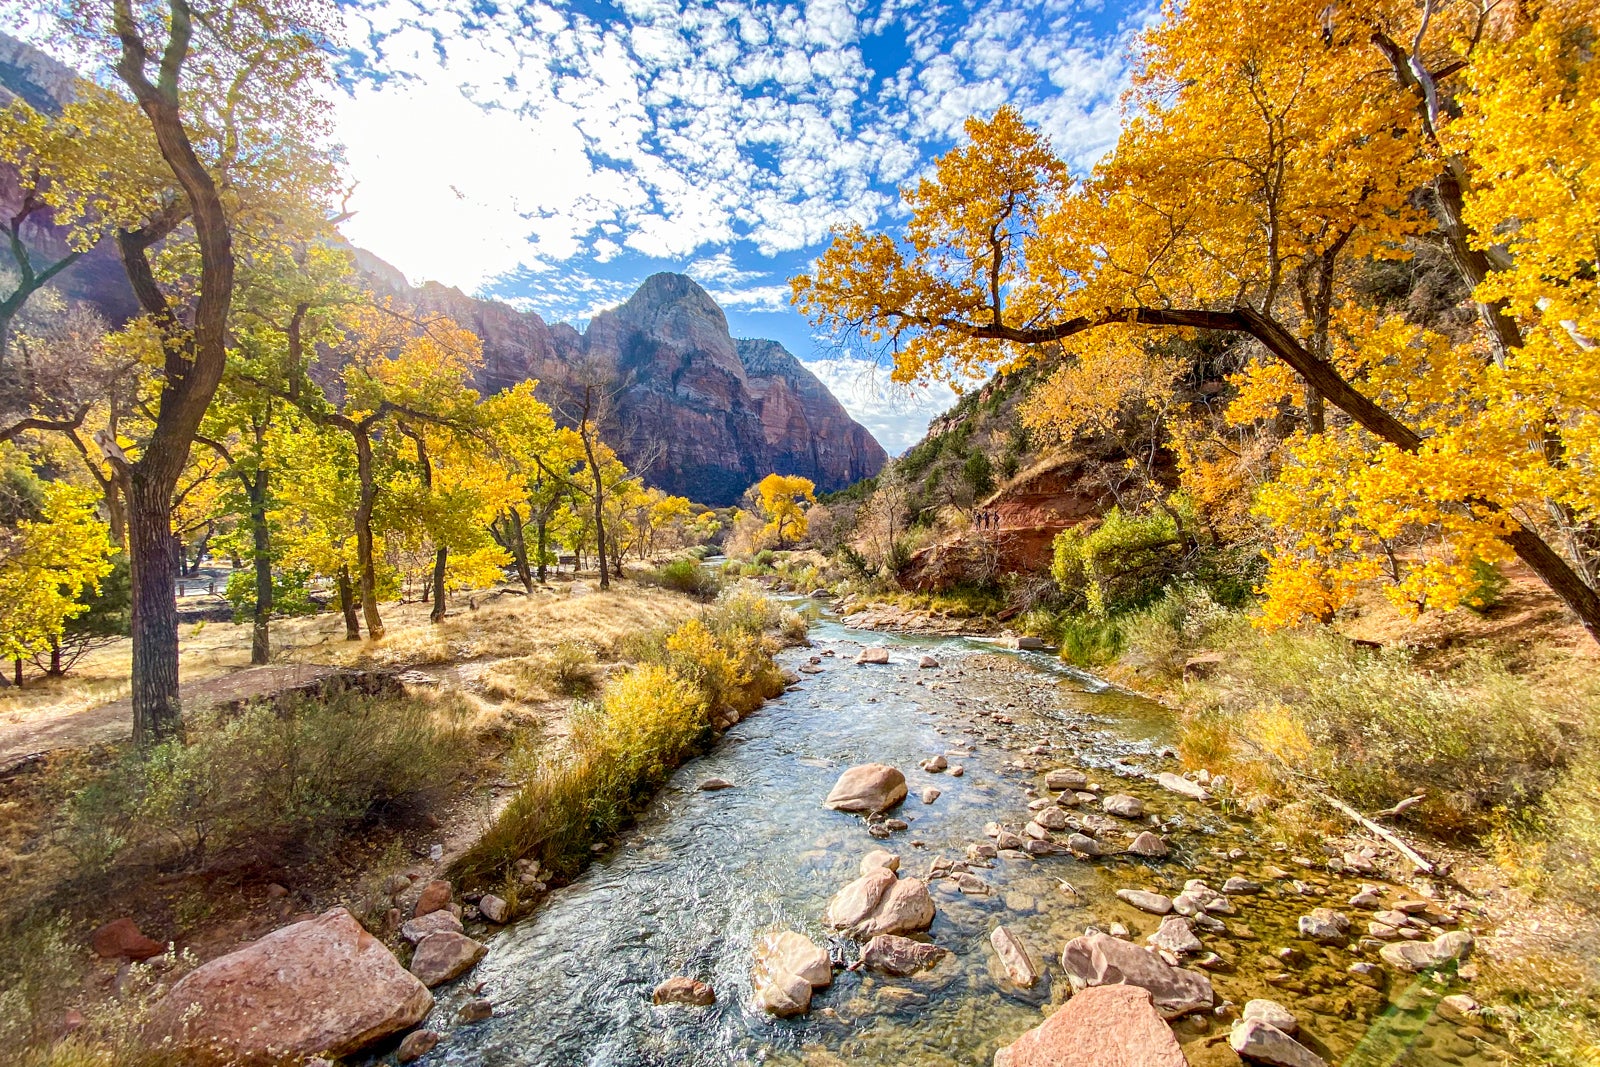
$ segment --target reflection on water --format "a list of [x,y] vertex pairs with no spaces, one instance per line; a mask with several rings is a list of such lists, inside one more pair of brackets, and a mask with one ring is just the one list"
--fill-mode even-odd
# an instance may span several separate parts
[[[1185,878],[1256,872],[1273,857],[1252,844],[1247,825],[1155,789],[1138,775],[1159,762],[1169,726],[1167,711],[1038,655],[1000,657],[978,641],[862,634],[823,619],[811,631],[815,649],[785,653],[791,666],[830,648],[819,673],[731,730],[716,752],[687,766],[612,851],[572,885],[554,892],[530,918],[492,938],[488,957],[468,978],[442,991],[431,1026],[447,1030],[462,1000],[481,994],[495,1003],[494,1019],[453,1030],[428,1063],[628,1067],[754,1063],[988,1065],[994,1049],[1041,1021],[1040,1007],[1067,995],[1064,979],[1023,992],[1007,983],[987,942],[990,930],[1005,921],[1045,964],[1087,925],[1121,922],[1141,937],[1158,923],[1114,899],[1120,885],[1177,892]],[[936,969],[911,979],[844,971],[813,999],[810,1015],[780,1022],[753,1006],[749,976],[753,938],[770,928],[793,928],[829,945],[820,917],[830,895],[855,877],[861,856],[885,844],[903,856],[903,871],[923,876],[937,855],[961,859],[992,820],[1020,829],[1037,774],[1007,764],[1038,743],[1053,746],[1037,765],[1079,765],[1102,784],[1144,797],[1172,836],[1174,859],[1159,865],[1118,858],[1088,863],[1065,856],[1010,862],[976,872],[993,886],[989,896],[962,896],[948,879],[931,883],[939,913],[928,935],[953,953]],[[1290,972],[1269,952],[1291,940],[1295,918],[1311,904],[1263,896],[1243,903],[1233,936],[1205,938],[1232,970],[1213,974],[1220,996],[1236,1002],[1267,994],[1296,1009],[1320,1050],[1352,1064],[1463,1062],[1474,1054],[1468,1042],[1439,1046],[1417,1028],[1432,1001],[1417,993],[1405,1007],[1389,1007],[1379,992],[1347,982],[1348,954],[1300,943],[1312,960]],[[912,794],[899,813],[912,828],[879,843],[857,818],[824,810],[820,803],[844,767],[863,762],[888,762],[906,771]],[[1193,1064],[1234,1063],[1221,1022],[1192,1018],[1176,1027]],[[709,1009],[654,1008],[650,992],[661,979],[682,973],[711,983],[718,1001]],[[863,642],[891,647],[889,666],[856,667],[852,659]],[[920,762],[941,751],[966,770],[961,778],[922,773]],[[735,781],[735,788],[707,794],[694,786],[710,775]],[[1344,883],[1322,874],[1332,903],[1348,896]],[[1383,1040],[1367,1036],[1368,1021],[1382,1010]],[[834,940],[835,958],[854,959],[854,945]],[[937,655],[941,670],[918,670],[919,655]],[[918,798],[929,784],[942,792],[931,806]]]

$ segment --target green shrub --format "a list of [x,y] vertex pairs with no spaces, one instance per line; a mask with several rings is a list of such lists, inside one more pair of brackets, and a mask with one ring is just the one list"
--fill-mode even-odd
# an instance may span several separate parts
[[753,557],[752,562],[756,568],[765,569],[770,569],[774,564],[776,557],[775,552],[770,549],[762,549]]
[[1508,580],[1493,563],[1475,558],[1471,564],[1471,571],[1475,583],[1462,599],[1462,603],[1470,609],[1480,613],[1486,613],[1500,603],[1509,584]]
[[1052,575],[1070,603],[1100,617],[1140,607],[1152,601],[1180,568],[1185,547],[1174,519],[1161,510],[1135,515],[1113,506],[1095,526],[1070,527],[1055,538]]
[[714,600],[721,588],[721,583],[717,575],[700,565],[698,561],[686,558],[673,561],[658,569],[645,569],[635,575],[639,581],[685,594],[703,602]]
[[1114,661],[1123,651],[1125,640],[1117,620],[1086,613],[1060,615],[1055,627],[1055,638],[1061,660],[1083,667],[1101,666]]
[[241,863],[296,848],[320,850],[350,826],[377,811],[411,803],[454,775],[463,760],[458,723],[464,704],[413,697],[377,697],[345,690],[283,706],[253,705],[241,711],[191,719],[186,741],[170,740],[145,753],[131,753],[76,786],[69,802],[67,844],[86,875],[95,875],[130,857],[197,864],[220,854],[237,853]]
[[[304,570],[276,571],[272,576],[272,606],[274,614],[284,616],[298,616],[318,613],[323,607],[312,599],[310,589],[311,573]],[[245,622],[254,616],[256,601],[255,573],[251,567],[231,572],[225,590],[225,597],[233,605],[235,622]]]
[[[1220,633],[1247,635],[1249,623],[1242,613],[1228,609],[1214,599],[1207,588],[1196,583],[1186,582],[1168,586],[1160,599],[1145,610],[1124,615],[1117,620],[1125,643],[1124,659],[1147,673],[1165,674],[1175,677],[1180,673],[1184,662],[1197,651],[1215,644]],[[1230,641],[1225,638],[1220,643],[1225,647]]]

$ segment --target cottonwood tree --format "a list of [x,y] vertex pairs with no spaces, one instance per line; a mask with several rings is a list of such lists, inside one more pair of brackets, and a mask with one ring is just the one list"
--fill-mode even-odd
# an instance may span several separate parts
[[15,662],[15,685],[23,684],[23,660],[58,647],[69,621],[89,609],[82,595],[91,590],[98,592],[100,580],[112,571],[111,546],[106,526],[95,513],[93,491],[58,482],[44,486],[38,514],[0,530],[0,586],[7,592],[0,600],[0,656]]
[[765,477],[754,487],[756,502],[766,521],[765,531],[773,536],[778,546],[782,547],[804,538],[807,529],[806,508],[815,502],[815,486],[812,481],[801,476],[782,475],[774,473]]
[[[236,243],[244,235],[325,221],[333,177],[332,158],[323,150],[326,104],[318,89],[328,76],[325,43],[332,35],[333,9],[320,3],[235,2],[198,10],[186,0],[109,0],[73,5],[63,28],[100,52],[141,113],[163,167],[129,170],[161,178],[154,186],[130,189],[115,160],[82,155],[61,173],[59,188],[83,193],[109,181],[129,198],[119,204],[115,241],[151,339],[152,374],[157,387],[148,436],[133,444],[106,439],[103,447],[125,490],[132,583],[132,698],[135,740],[148,745],[180,729],[177,622],[174,586],[178,571],[171,526],[172,498],[226,364],[230,307],[234,296]],[[73,227],[84,217],[69,203],[57,203],[58,218]]]
[[[1497,108],[1459,58],[1502,54],[1508,72],[1565,63],[1558,96],[1569,102],[1587,85],[1588,53],[1576,45],[1554,60],[1537,48],[1517,49],[1527,31],[1509,26],[1493,48],[1487,24],[1457,7],[1447,20],[1430,3],[1339,5],[1330,23],[1322,5],[1294,0],[1245,5],[1229,0],[1201,0],[1173,10],[1145,39],[1142,68],[1118,147],[1086,181],[1073,182],[1040,136],[1011,109],[968,124],[970,143],[948,154],[906,198],[911,217],[902,237],[845,228],[811,274],[794,280],[796,300],[818,323],[895,341],[900,380],[1058,354],[1066,366],[1085,366],[1120,347],[1100,337],[1135,330],[1240,333],[1261,347],[1262,360],[1242,385],[1282,408],[1295,379],[1343,415],[1339,426],[1294,437],[1281,461],[1280,493],[1263,495],[1263,514],[1282,534],[1271,555],[1269,621],[1325,615],[1363,582],[1379,581],[1402,603],[1452,607],[1471,589],[1475,562],[1520,556],[1600,640],[1600,597],[1539,528],[1545,493],[1580,518],[1594,515],[1593,501],[1560,470],[1593,471],[1588,418],[1579,403],[1597,359],[1584,333],[1545,319],[1549,295],[1504,308],[1539,324],[1564,357],[1558,365],[1520,345],[1509,350],[1491,298],[1499,291],[1491,246],[1510,218],[1487,190],[1501,173],[1473,163],[1482,145],[1435,100],[1446,76],[1465,77],[1466,115]],[[1294,279],[1328,257],[1400,257],[1419,235],[1450,240],[1488,263],[1476,298],[1489,301],[1482,332],[1460,340],[1357,307],[1346,276],[1330,269],[1325,342],[1316,310],[1290,295]],[[1412,77],[1373,78],[1379,40],[1441,40],[1457,59],[1414,46],[1396,67]],[[1461,172],[1474,180],[1461,202],[1484,205],[1480,217],[1446,206],[1430,220],[1411,195],[1422,187],[1447,200]],[[1403,531],[1419,561],[1388,570],[1375,534]],[[1542,289],[1583,288],[1585,272],[1570,250]],[[1544,420],[1518,378],[1537,376],[1557,401]],[[1542,444],[1553,422],[1563,443],[1559,463]],[[1569,146],[1577,160],[1594,150],[1591,141]],[[1524,175],[1536,175],[1535,150],[1523,158]],[[1572,32],[1571,8],[1551,6]],[[1589,193],[1569,180],[1563,194]]]

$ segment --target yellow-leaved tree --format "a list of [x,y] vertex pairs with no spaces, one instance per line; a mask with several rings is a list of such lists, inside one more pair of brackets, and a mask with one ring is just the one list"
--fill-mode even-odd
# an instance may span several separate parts
[[[1314,0],[1190,0],[1143,35],[1119,145],[1088,177],[1074,182],[1042,136],[1011,108],[967,124],[968,139],[904,196],[911,217],[899,235],[844,228],[811,274],[794,279],[795,302],[819,324],[896,344],[896,377],[905,381],[1051,357],[1063,368],[1028,412],[1035,424],[1070,431],[1085,420],[1074,386],[1159,407],[1178,376],[1168,362],[1138,354],[1165,338],[1215,334],[1244,339],[1229,418],[1236,424],[1288,424],[1293,430],[1269,465],[1257,509],[1271,529],[1268,622],[1327,616],[1365,582],[1379,582],[1398,602],[1451,609],[1469,592],[1479,563],[1519,556],[1600,640],[1600,605],[1585,537],[1595,526],[1592,390],[1600,365],[1593,343],[1592,282],[1594,80],[1580,2],[1548,4],[1525,20],[1486,21],[1474,7],[1375,0],[1329,7]],[[1411,258],[1425,240],[1445,247],[1478,312],[1476,323],[1441,334],[1363,298],[1361,271],[1376,261]],[[1188,474],[1252,486],[1199,439],[1167,428]],[[1522,213],[1549,209],[1549,225],[1530,225]]]
[[88,609],[80,597],[89,590],[98,591],[100,580],[112,571],[109,530],[96,514],[94,491],[59,482],[46,484],[38,518],[20,520],[14,529],[0,531],[0,586],[6,593],[0,600],[0,656],[16,662],[16,684],[22,684],[22,659],[48,650],[61,639],[68,621]]
[[807,530],[806,508],[815,503],[815,484],[803,476],[772,473],[762,479],[755,487],[757,502],[766,522],[764,533],[772,536],[779,547],[784,547],[804,537]]

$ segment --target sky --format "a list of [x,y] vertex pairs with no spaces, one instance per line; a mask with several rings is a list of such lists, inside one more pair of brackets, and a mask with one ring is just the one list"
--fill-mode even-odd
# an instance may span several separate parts
[[890,385],[886,374],[814,331],[788,304],[788,278],[807,269],[837,223],[893,226],[902,216],[897,192],[958,141],[965,118],[1011,103],[1049,134],[1057,153],[1081,170],[1092,164],[1116,138],[1129,35],[1151,17],[1151,8],[1069,0],[812,0],[804,3],[667,0],[532,2],[382,0],[346,6],[348,43],[336,124],[356,187],[346,234],[417,280],[433,279],[580,327],[597,311],[623,301],[650,272],[673,269],[697,279],[724,308],[735,336],[773,337],[805,361],[893,454],[905,450],[954,399],[947,387],[909,392]]
[[698,280],[726,310],[735,336],[776,338],[811,367],[891,453],[903,452],[954,399],[948,387],[910,391],[889,385],[886,372],[813,330],[788,304],[788,278],[807,270],[837,223],[893,228],[903,217],[897,192],[958,141],[965,118],[1016,104],[1075,169],[1086,170],[1115,140],[1130,37],[1155,14],[1150,0],[431,0],[356,0],[344,3],[346,37],[334,112],[354,188],[344,234],[418,282],[431,279],[581,327],[595,312],[621,302],[652,272],[677,270]]

